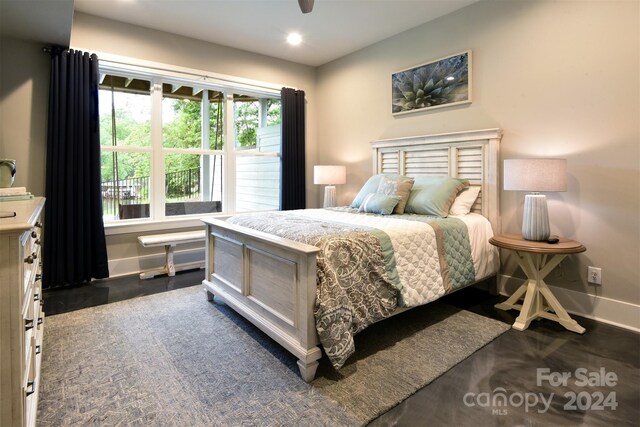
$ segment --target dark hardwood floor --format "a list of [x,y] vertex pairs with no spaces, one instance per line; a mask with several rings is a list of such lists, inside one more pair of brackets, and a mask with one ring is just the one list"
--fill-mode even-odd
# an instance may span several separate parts
[[181,272],[172,277],[164,275],[149,279],[141,280],[138,275],[124,276],[115,278],[95,280],[88,284],[72,287],[48,289],[43,290],[44,302],[44,311],[48,316],[100,305],[177,289],[200,284],[204,278],[204,270],[195,269]]
[[[546,320],[534,321],[526,331],[510,330],[386,413],[371,422],[371,426],[640,426],[640,334],[580,317],[575,317],[587,330],[584,336],[567,331],[557,323]],[[179,273],[174,277],[162,276],[146,280],[131,276],[97,281],[78,287],[44,291],[46,316],[199,284],[204,277],[203,269]],[[514,311],[506,312],[493,308],[494,304],[505,299],[474,288],[469,288],[443,298],[449,304],[510,324],[518,314]]]

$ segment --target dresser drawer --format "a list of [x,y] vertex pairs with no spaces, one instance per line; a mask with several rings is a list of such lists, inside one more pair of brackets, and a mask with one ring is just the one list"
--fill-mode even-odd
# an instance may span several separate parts
[[39,373],[41,358],[41,351],[38,350],[36,337],[35,336],[31,338],[30,352],[28,355],[28,360],[27,373],[24,384],[23,394],[25,413],[25,426],[31,426],[35,424],[35,413],[37,410],[37,398],[39,382]]
[[37,317],[32,304],[30,307],[25,315],[24,320],[23,345],[23,379],[28,369],[28,358],[31,351],[32,343],[32,339],[34,338],[37,326]]
[[30,344],[30,339],[34,336],[38,321],[38,315],[40,311],[41,293],[41,280],[35,281],[37,269],[36,272],[34,272],[25,268],[23,274],[29,279],[26,282],[24,289],[24,293],[22,297],[22,316],[24,328],[24,335],[23,344],[25,350],[23,354],[27,356]]
[[44,313],[40,306],[38,311],[38,315],[34,334],[31,341],[29,369],[27,376],[27,380],[24,391],[25,405],[25,414],[26,426],[35,426],[35,421],[37,413],[37,403],[39,391],[40,379],[40,371],[42,359],[43,332],[44,324]]
[[23,274],[23,290],[25,295],[26,295],[30,287],[36,279],[36,276],[40,270],[40,257],[41,253],[39,243],[38,245],[34,244],[29,247],[27,245],[23,248],[22,255],[23,266],[22,270]]
[[42,359],[42,346],[44,315],[41,304],[42,297],[41,270],[40,220],[44,207],[44,198],[36,198],[28,200],[3,203],[3,210],[14,211],[17,215],[3,223],[5,227],[0,229],[0,299],[0,364],[0,426],[32,427],[36,422],[40,364]]

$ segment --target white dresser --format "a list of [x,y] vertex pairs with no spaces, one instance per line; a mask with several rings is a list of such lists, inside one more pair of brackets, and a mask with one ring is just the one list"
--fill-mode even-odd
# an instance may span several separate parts
[[11,202],[0,202],[0,212],[15,212],[17,216],[10,218],[0,218],[0,426],[34,426],[36,421],[40,365],[42,358],[42,344],[44,321],[44,313],[42,309],[41,262],[41,238],[44,198],[37,198],[30,200]]

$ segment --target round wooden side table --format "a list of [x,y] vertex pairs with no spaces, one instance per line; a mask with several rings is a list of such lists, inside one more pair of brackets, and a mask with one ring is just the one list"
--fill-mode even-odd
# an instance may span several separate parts
[[[545,242],[529,241],[517,234],[501,234],[490,238],[489,242],[494,246],[516,252],[518,263],[529,280],[504,302],[494,306],[499,309],[505,310],[514,309],[521,311],[512,327],[521,331],[527,328],[532,320],[540,317],[555,321],[571,331],[583,334],[585,329],[572,319],[552,293],[543,279],[568,255],[586,251],[585,247],[579,242],[560,237],[558,243],[553,244]],[[523,304],[518,303],[525,295]]]

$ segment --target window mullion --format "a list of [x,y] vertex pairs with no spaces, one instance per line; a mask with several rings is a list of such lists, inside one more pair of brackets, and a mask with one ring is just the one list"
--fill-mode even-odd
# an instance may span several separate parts
[[141,153],[152,153],[152,148],[148,147],[127,146],[123,145],[114,146],[110,145],[111,146],[106,146],[102,145],[99,149],[103,152],[118,152]]
[[236,189],[235,162],[235,143],[234,110],[233,93],[224,92],[224,124],[223,128],[224,136],[224,151],[223,162],[224,166],[223,175],[223,210],[228,213],[235,213],[236,209],[236,202],[235,193]]
[[[209,92],[206,88],[202,93],[201,124],[201,149],[210,149],[210,113]],[[202,200],[210,201],[212,180],[211,179],[211,157],[207,155],[202,155],[200,160],[201,166],[200,183],[200,187],[202,195]]]
[[151,217],[155,219],[160,219],[165,217],[165,173],[164,156],[162,140],[162,85],[160,81],[154,79],[151,90],[151,100],[152,104],[151,111],[151,142],[153,149],[152,159],[151,200]]

